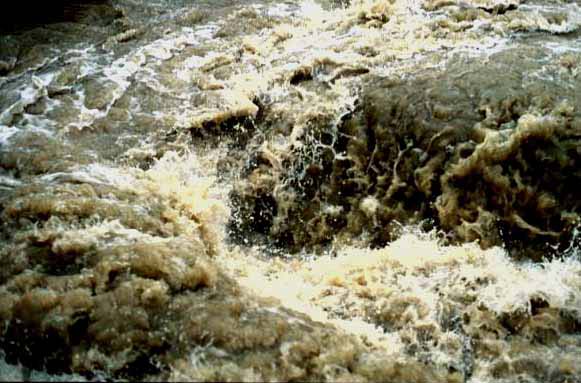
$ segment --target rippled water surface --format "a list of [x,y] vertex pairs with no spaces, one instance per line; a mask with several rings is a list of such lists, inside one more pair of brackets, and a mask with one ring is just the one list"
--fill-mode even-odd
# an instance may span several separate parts
[[0,41],[0,380],[288,381],[491,382],[581,382],[581,266],[578,235],[581,206],[581,8],[576,1],[556,0],[148,1],[114,0],[56,4],[61,9],[4,22]]

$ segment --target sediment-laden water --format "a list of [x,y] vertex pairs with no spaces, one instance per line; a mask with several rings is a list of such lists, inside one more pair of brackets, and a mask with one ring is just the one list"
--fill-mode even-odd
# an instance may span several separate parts
[[579,238],[581,203],[581,7],[575,1],[559,0],[148,1],[113,0],[57,5],[66,11],[15,19],[1,28],[0,52],[0,381],[19,380],[271,381],[428,382],[581,382],[581,266]]

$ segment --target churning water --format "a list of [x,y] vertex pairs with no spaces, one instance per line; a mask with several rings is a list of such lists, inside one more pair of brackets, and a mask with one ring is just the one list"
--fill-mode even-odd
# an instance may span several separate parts
[[54,5],[65,9],[4,24],[0,45],[0,381],[23,380],[271,381],[500,382],[581,382],[581,264],[578,233],[581,210],[581,8],[575,1],[559,0],[146,1],[116,0]]

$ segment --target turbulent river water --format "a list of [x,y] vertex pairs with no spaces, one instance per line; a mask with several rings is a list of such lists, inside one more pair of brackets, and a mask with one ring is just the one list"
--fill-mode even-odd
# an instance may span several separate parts
[[0,381],[25,380],[257,381],[440,382],[581,382],[581,260],[579,240],[581,201],[581,6],[574,0],[447,0],[257,1],[113,0],[57,3],[51,11],[27,17],[25,6],[0,26]]

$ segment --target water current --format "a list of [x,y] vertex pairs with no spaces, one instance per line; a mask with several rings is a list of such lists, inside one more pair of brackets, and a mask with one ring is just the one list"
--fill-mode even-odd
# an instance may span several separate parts
[[61,1],[29,17],[26,4],[5,16],[0,31],[0,381],[28,380],[257,381],[544,383],[581,383],[581,257],[580,253],[581,171],[581,6],[574,0],[215,0],[113,0],[81,2]]

